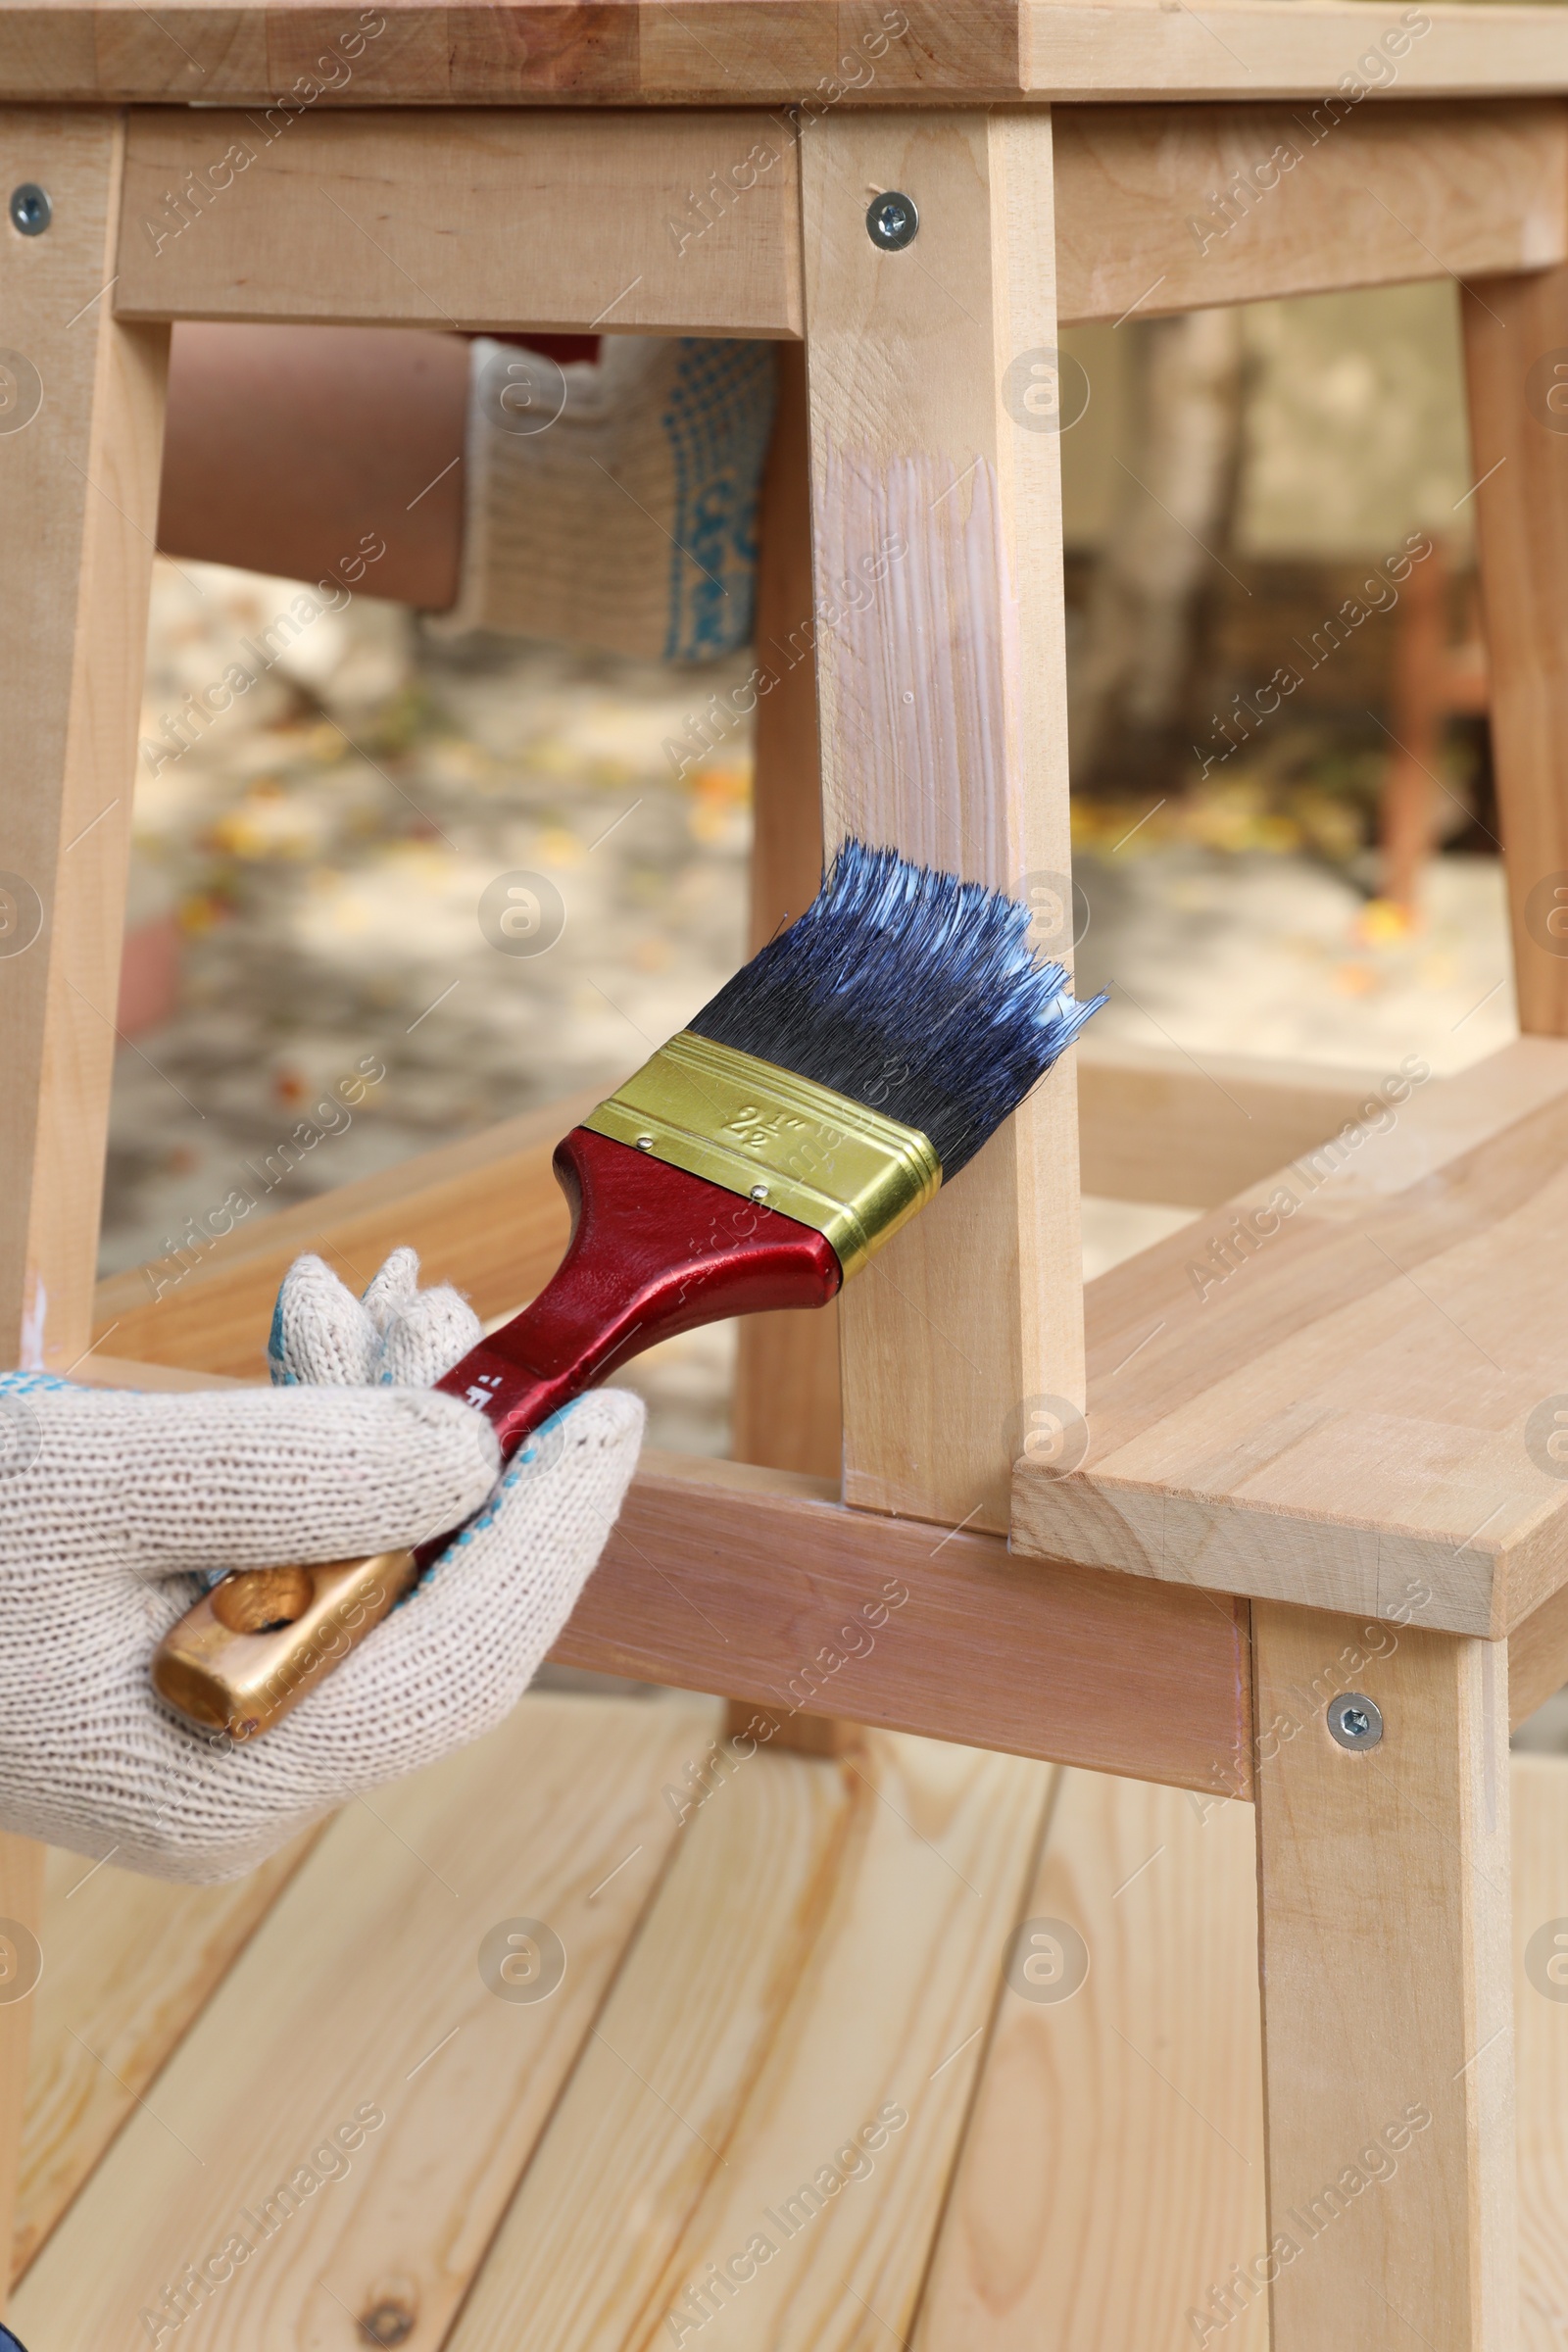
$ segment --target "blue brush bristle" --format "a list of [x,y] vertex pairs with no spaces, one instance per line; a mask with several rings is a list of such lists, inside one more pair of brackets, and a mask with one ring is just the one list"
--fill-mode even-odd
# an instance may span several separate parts
[[927,1134],[951,1181],[1050,1068],[1104,999],[1079,1004],[1060,964],[1037,961],[1028,942],[1029,908],[1003,894],[852,841],[840,851],[813,904],[726,985],[689,1025],[705,1037],[789,1068]]

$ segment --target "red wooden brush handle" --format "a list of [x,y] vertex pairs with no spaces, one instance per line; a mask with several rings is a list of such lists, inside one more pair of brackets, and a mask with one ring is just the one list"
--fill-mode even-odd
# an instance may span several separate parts
[[842,1287],[841,1265],[829,1242],[809,1226],[580,1126],[564,1137],[554,1154],[555,1172],[573,1208],[572,1234],[566,1252],[551,1283],[529,1306],[471,1349],[436,1386],[482,1410],[497,1428],[504,1460],[552,1413],[658,1341],[734,1314],[825,1304]]

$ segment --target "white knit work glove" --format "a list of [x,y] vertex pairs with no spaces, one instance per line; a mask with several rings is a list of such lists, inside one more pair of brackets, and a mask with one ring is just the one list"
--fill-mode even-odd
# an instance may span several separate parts
[[[367,1380],[422,1383],[450,1367],[478,1335],[472,1312],[450,1291],[417,1295],[415,1253],[402,1250],[382,1270],[362,1307],[318,1260],[302,1259],[283,1285],[272,1348],[275,1388],[177,1394],[93,1391],[28,1373],[0,1375],[0,1826],[156,1876],[200,1883],[241,1875],[324,1812],[468,1742],[501,1722],[523,1692],[597,1561],[636,1461],[643,1406],[623,1392],[590,1395],[530,1440],[497,1486],[498,1448],[489,1423],[462,1402],[413,1385],[366,1387]],[[463,1530],[420,1587],[274,1729],[247,1745],[188,1730],[158,1701],[148,1676],[156,1643],[220,1570],[351,1557],[418,1542],[455,1526]]]
[[596,361],[562,365],[542,354],[481,337],[473,342],[467,425],[465,543],[458,602],[429,624],[443,635],[482,627],[667,662],[709,662],[749,642],[753,622],[757,505],[777,395],[774,347],[759,341],[610,336]]

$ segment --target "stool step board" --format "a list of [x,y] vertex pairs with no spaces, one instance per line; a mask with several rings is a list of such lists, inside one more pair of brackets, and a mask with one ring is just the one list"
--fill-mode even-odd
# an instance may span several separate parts
[[1361,1116],[1325,1144],[1091,1285],[1086,1293],[1089,1378],[1087,1429],[1042,1405],[1014,1472],[1012,1549],[1223,1591],[1499,1639],[1568,1579],[1568,1043],[1532,1037],[1442,1082],[1413,1056],[1368,1093]]

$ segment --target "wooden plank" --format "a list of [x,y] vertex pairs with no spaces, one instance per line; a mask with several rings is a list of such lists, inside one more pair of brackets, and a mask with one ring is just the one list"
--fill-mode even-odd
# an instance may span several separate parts
[[240,1881],[218,1886],[179,1886],[91,1863],[62,1849],[47,1850],[40,1938],[46,1960],[28,2067],[11,2276],[20,2278],[115,2137],[315,1840],[314,1831]]
[[[685,1701],[583,1700],[535,1693],[488,1740],[344,1812],[330,1827],[170,2061],[29,2271],[15,2301],[19,2331],[61,2352],[97,2352],[156,2336],[159,2308],[190,2265],[210,2268],[208,2295],[188,2286],[181,2344],[264,2352],[283,2342],[336,2344],[353,2335],[439,2344],[594,2019],[677,1828],[660,1790],[710,1738],[714,1710]],[[564,1977],[537,2001],[496,1996],[499,1965],[528,1948],[506,1944],[509,1933],[529,1934],[548,1964],[553,1934],[564,1954]],[[330,2156],[312,2162],[343,2127],[348,2132],[346,2178],[300,2183],[339,2169]],[[251,2250],[225,2278],[221,2251],[236,2233]],[[274,2192],[293,2178],[300,2205],[284,2211]]]
[[1562,1957],[1568,1945],[1568,1762],[1559,1756],[1517,1755],[1512,1759],[1513,1890],[1519,2172],[1521,2352],[1558,2352],[1568,2309],[1568,2246],[1561,2222],[1568,2199],[1568,1991]]
[[1568,260],[1568,118],[1559,102],[1374,108],[1319,98],[1318,105],[1064,109],[1055,127],[1058,309],[1066,323],[1179,312],[1193,308],[1446,275],[1466,278],[1543,268]]
[[[1049,364],[1054,343],[1051,127],[1047,115],[840,114],[818,125],[804,153],[803,185],[811,410],[814,564],[819,595],[836,617],[817,642],[825,829],[830,846],[854,834],[1000,888],[1069,870],[1058,440],[1024,404],[1033,352]],[[1081,1284],[1074,1096],[1065,1062],[938,1200],[883,1250],[842,1301],[846,1499],[860,1506],[996,1528],[1005,1524],[1009,1415],[1037,1395],[1082,1401]],[[866,230],[869,198],[894,188],[918,206],[919,237],[907,251],[879,251]]]
[[55,217],[44,234],[0,239],[0,296],[8,353],[0,473],[0,707],[6,711],[9,783],[0,832],[0,1159],[8,1174],[0,1216],[0,1362],[66,1367],[87,1345],[112,1065],[133,765],[156,515],[167,332],[118,325],[100,298],[112,274],[123,130],[115,116],[66,111],[47,116],[0,109],[0,173],[8,189],[34,181],[49,193]]
[[1465,293],[1462,311],[1490,687],[1490,718],[1503,837],[1520,1027],[1527,1033],[1568,1036],[1568,940],[1563,935],[1568,895],[1568,798],[1562,790],[1560,752],[1568,706],[1559,622],[1568,568],[1568,437],[1556,362],[1568,346],[1568,267],[1534,275],[1490,280]]
[[351,1288],[361,1292],[391,1250],[409,1244],[420,1250],[422,1279],[456,1283],[485,1319],[526,1302],[550,1278],[566,1245],[570,1215],[550,1168],[555,1145],[601,1097],[589,1090],[280,1211],[212,1233],[225,1221],[219,1210],[187,1227],[178,1251],[98,1285],[94,1321],[97,1348],[119,1357],[252,1378],[265,1375],[265,1348],[278,1284],[297,1254],[310,1250],[323,1255]]
[[254,108],[247,112],[148,110],[133,117],[127,148],[115,301],[121,317],[480,328],[527,325],[560,330],[797,336],[801,333],[796,144],[784,125],[739,111],[602,115],[591,120],[487,111],[290,114]]
[[[530,2348],[690,2341],[705,2278],[730,2265],[732,2309],[713,2288],[717,2340],[801,2352],[858,2352],[885,2332],[905,2338],[967,2104],[995,1981],[1032,1869],[1051,1774],[1039,1766],[878,1735],[853,1772],[782,1757],[741,1768],[699,1813],[582,2065],[491,2250],[451,2341],[453,2352],[511,2352],[525,2311]],[[875,2148],[851,2153],[864,2129]],[[759,2236],[774,2251],[758,2263]]]
[[[1424,2342],[1435,2352],[1513,2352],[1516,2307],[1506,1661],[1501,1645],[1402,1629],[1386,1653],[1347,1672],[1342,1653],[1360,1639],[1357,1620],[1262,1603],[1253,1610],[1259,1758],[1257,1807],[1270,2239],[1241,2253],[1256,2286],[1271,2272],[1271,2352],[1315,2352],[1369,2323],[1380,2340]],[[1382,1709],[1382,1743],[1354,1754],[1328,1736],[1325,1704],[1348,1684]]]
[[[1114,98],[1321,97],[1366,54],[1370,28],[1355,0],[1298,0],[1282,24],[1274,0],[1219,0],[1198,20],[1152,5],[1099,5],[1063,0],[704,0],[700,20],[660,0],[508,0],[504,7],[404,0],[351,14],[304,0],[285,8],[238,0],[173,0],[153,19],[126,0],[8,0],[0,15],[0,81],[20,99],[257,101],[292,94],[304,105],[466,104],[807,103],[818,107],[960,99],[970,104],[1073,95]],[[1395,93],[1461,94],[1568,88],[1564,29],[1548,7],[1441,5],[1424,8],[1431,28],[1405,58]]]
[[1215,1207],[1367,1112],[1384,1073],[1234,1054],[1205,1054],[1201,1069],[1175,1052],[1150,1052],[1099,1037],[1092,1025],[1075,1052],[1079,1102],[1081,1190],[1107,1199]]
[[[817,731],[805,352],[790,347],[779,354],[779,405],[761,496],[755,662],[760,691],[756,715],[750,943],[753,954],[810,903],[822,875],[820,759]],[[738,1459],[838,1479],[843,1445],[837,1302],[818,1312],[774,1313],[744,1318],[739,1325],[730,1449]]]
[[[1028,1921],[1066,1924],[1079,1937],[1089,1973],[1079,1984],[1066,1941],[1039,1945],[1034,1985],[1019,1973],[1030,1954],[1024,1930],[1007,1974],[913,2339],[916,2352],[1162,2352],[1194,2338],[1190,2313],[1206,2302],[1210,2285],[1266,2243],[1253,1819],[1249,1807],[1206,1802],[1126,1779],[1063,1774],[1039,1870],[1022,1908]],[[1257,2303],[1222,2334],[1234,2352],[1267,2352],[1266,2313]]]
[[1249,1792],[1250,1727],[1246,1610],[1192,1589],[1009,1559],[1001,1540],[857,1512],[837,1504],[824,1482],[729,1463],[647,1452],[601,1563],[552,1654],[558,1663],[721,1691],[764,1706],[820,1713],[1231,1795]]
[[1534,94],[1568,88],[1568,28],[1543,9],[1434,6],[1418,12],[1430,27],[1396,55],[1387,36],[1398,26],[1372,23],[1352,5],[1294,0],[1289,17],[1278,15],[1275,0],[1222,0],[1199,13],[1162,7],[1159,0],[1114,0],[1112,5],[1077,5],[1075,0],[1020,0],[1022,77],[1031,96],[1130,101],[1167,98],[1320,101],[1328,91],[1392,92],[1396,98]]
[[1568,1272],[1557,1240],[1568,1205],[1568,1046],[1525,1039],[1442,1085],[1392,1072],[1382,1114],[1095,1282],[1088,1295],[1091,1371],[1087,1451],[1080,1467],[1058,1476],[1021,1459],[1015,1482],[1014,1550],[1372,1615],[1402,1613],[1424,1625],[1501,1638],[1568,1577],[1567,1485],[1547,1451],[1557,1397],[1568,1394]]

